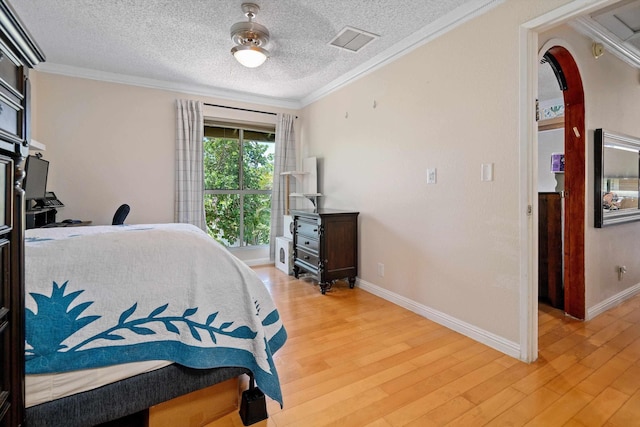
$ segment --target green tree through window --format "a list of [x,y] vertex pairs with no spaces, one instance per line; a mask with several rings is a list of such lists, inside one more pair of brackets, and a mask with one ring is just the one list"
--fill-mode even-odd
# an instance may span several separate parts
[[204,202],[208,234],[228,247],[264,245],[269,243],[270,227],[271,192],[273,178],[274,144],[275,134],[238,128],[205,127],[204,150],[205,198]]

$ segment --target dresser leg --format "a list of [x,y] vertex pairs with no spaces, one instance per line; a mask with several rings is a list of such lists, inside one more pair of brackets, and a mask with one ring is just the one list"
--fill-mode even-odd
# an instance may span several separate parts
[[348,280],[350,289],[353,289],[355,286],[356,277],[349,277]]
[[331,289],[335,281],[330,281],[332,282],[319,282],[319,284],[321,291],[322,294],[325,295],[327,290]]

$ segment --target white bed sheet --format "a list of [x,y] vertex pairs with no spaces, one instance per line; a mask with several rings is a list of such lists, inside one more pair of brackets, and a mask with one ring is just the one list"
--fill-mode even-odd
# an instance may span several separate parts
[[25,406],[29,407],[78,393],[91,390],[102,386],[140,374],[152,371],[169,365],[173,362],[165,361],[143,361],[105,367],[60,373],[48,374],[39,374],[25,375]]

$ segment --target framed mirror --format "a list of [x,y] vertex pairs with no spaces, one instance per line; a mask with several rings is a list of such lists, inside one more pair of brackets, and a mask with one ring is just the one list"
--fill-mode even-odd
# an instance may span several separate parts
[[610,225],[640,220],[640,208],[639,204],[640,188],[640,138],[633,137],[596,128],[594,141],[595,153],[594,159],[595,185],[595,227],[599,228]]

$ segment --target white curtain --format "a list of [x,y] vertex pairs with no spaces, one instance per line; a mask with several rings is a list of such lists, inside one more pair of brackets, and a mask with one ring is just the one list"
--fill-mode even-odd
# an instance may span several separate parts
[[176,177],[175,222],[193,224],[206,231],[204,204],[203,142],[204,134],[203,106],[201,101],[176,100],[177,111],[176,142]]
[[274,172],[273,177],[271,209],[270,248],[270,259],[275,261],[275,255],[276,237],[283,235],[283,220],[285,200],[287,196],[285,193],[285,187],[280,174],[286,171],[292,171],[296,169],[295,139],[294,124],[295,116],[287,114],[277,114],[275,145]]

